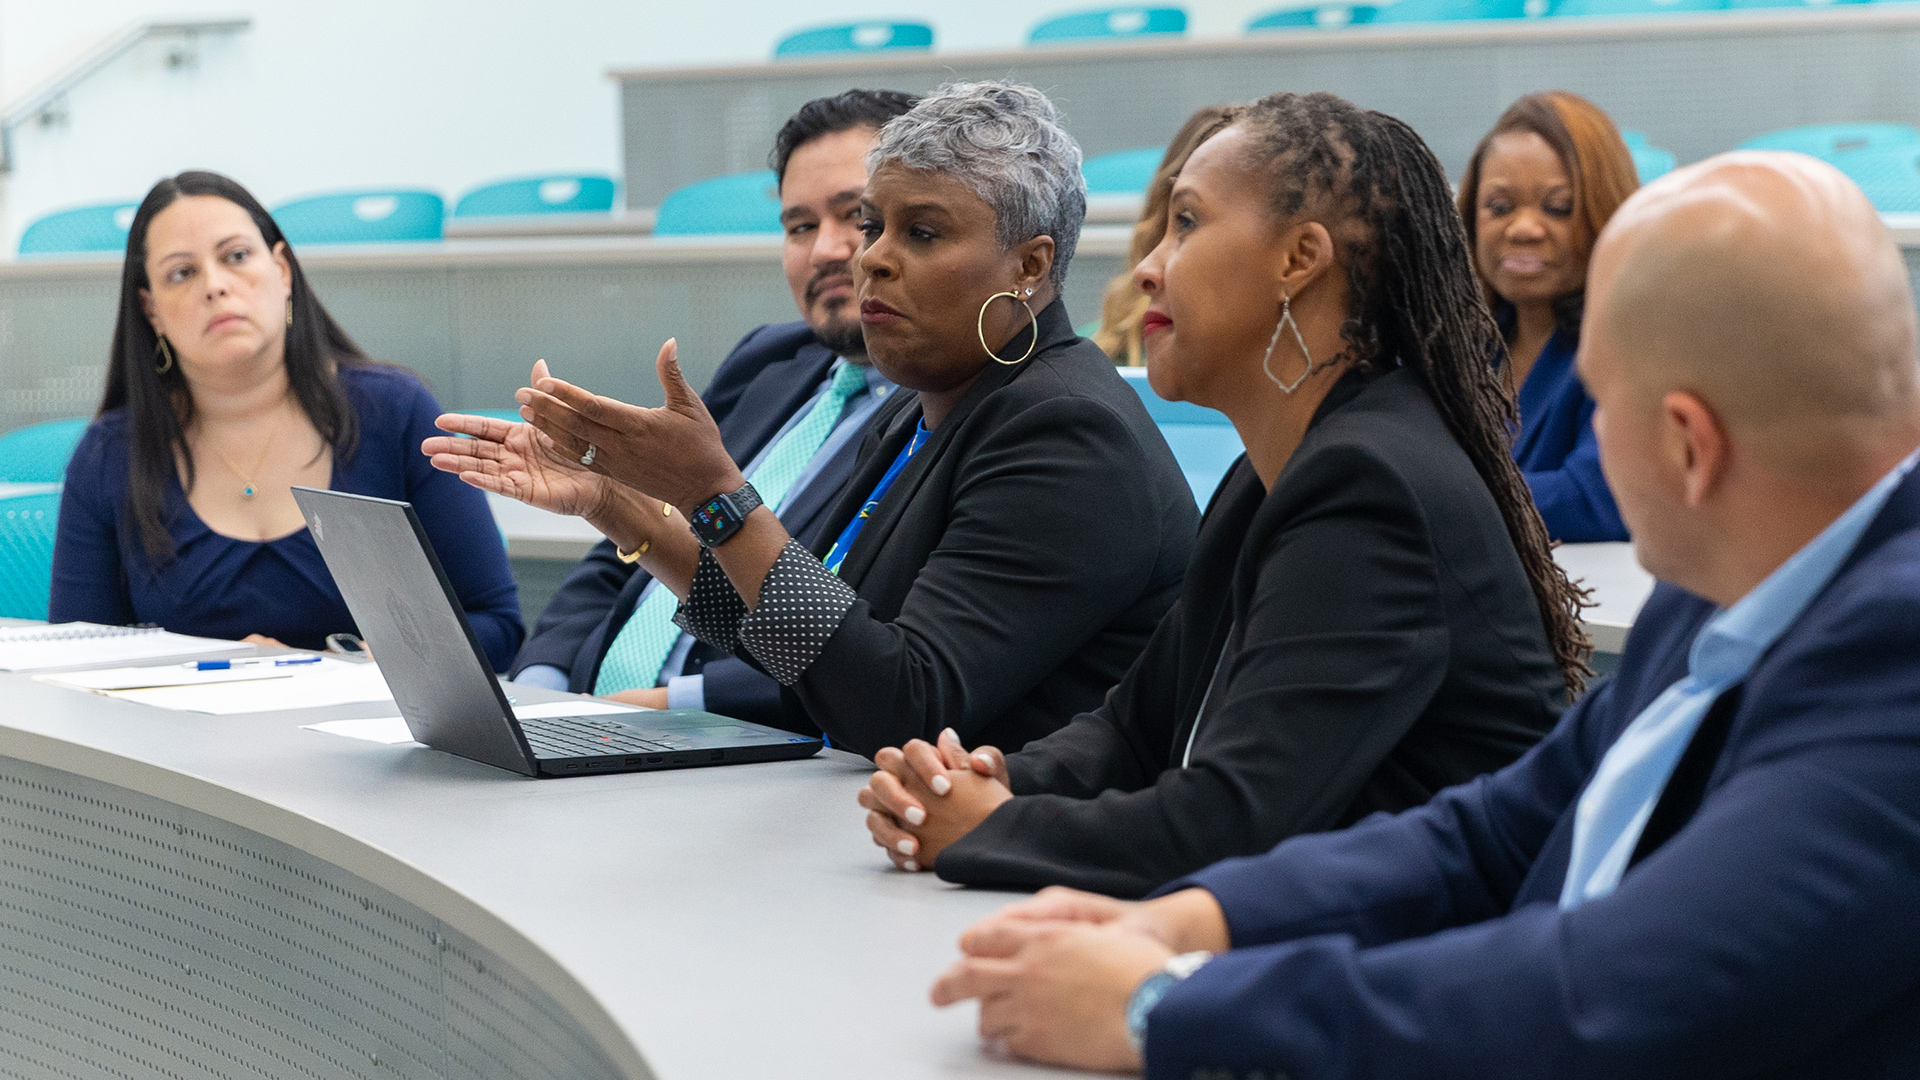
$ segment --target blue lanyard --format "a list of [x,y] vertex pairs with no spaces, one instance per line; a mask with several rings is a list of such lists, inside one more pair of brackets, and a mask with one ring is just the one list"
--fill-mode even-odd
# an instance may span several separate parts
[[854,518],[847,524],[824,560],[824,564],[829,571],[838,574],[841,564],[874,510],[890,489],[911,458],[923,444],[930,434],[922,418],[909,442],[898,455]]

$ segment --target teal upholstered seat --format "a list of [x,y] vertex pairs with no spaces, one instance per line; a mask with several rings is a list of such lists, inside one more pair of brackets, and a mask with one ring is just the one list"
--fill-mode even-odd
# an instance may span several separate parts
[[58,517],[59,493],[45,493],[0,497],[0,617],[35,619],[47,619],[54,543]]
[[113,203],[74,208],[45,215],[28,225],[20,239],[18,251],[22,256],[104,252],[124,253],[127,244],[129,228],[136,210],[136,203]]
[[1875,207],[1882,213],[1920,213],[1920,144],[1890,147],[1848,154],[1833,163],[1861,186]]
[[274,220],[294,246],[321,244],[370,244],[440,240],[443,233],[444,204],[440,196],[431,192],[412,190],[374,190],[313,196],[284,204],[273,211]]
[[605,176],[572,174],[521,178],[491,183],[467,192],[455,205],[452,216],[462,218],[479,217],[527,216],[570,213],[609,213],[613,208],[616,190],[615,180]]
[[1375,21],[1380,9],[1378,5],[1330,2],[1319,2],[1273,10],[1252,19],[1246,28],[1249,33],[1296,29],[1336,29],[1353,25],[1363,25]]
[[1181,8],[1137,6],[1099,9],[1072,13],[1047,19],[1035,27],[1028,38],[1031,44],[1052,44],[1078,42],[1099,42],[1152,37],[1176,36],[1186,33],[1187,15]]
[[1149,385],[1144,368],[1121,368],[1120,373],[1137,392],[1168,443],[1199,504],[1204,508],[1228,470],[1244,449],[1238,434],[1225,415],[1215,410],[1185,402],[1168,401],[1159,397]]
[[775,174],[769,169],[708,179],[687,185],[669,194],[659,206],[653,231],[655,236],[769,233],[781,232],[780,205]]
[[66,466],[89,423],[84,417],[54,420],[13,429],[0,435],[0,482],[17,483],[61,483],[64,479]]
[[1900,123],[1839,123],[1796,127],[1755,136],[1740,143],[1737,149],[1780,150],[1798,152],[1835,162],[1854,153],[1920,144],[1920,128]]
[[1165,154],[1164,147],[1144,147],[1100,155],[1087,159],[1082,166],[1089,194],[1111,194],[1144,193]]
[[1670,151],[1652,145],[1644,133],[1631,130],[1622,130],[1621,135],[1632,157],[1639,182],[1645,184],[1673,170],[1677,165],[1677,157]]
[[779,42],[775,50],[775,58],[794,58],[837,54],[929,50],[933,43],[933,31],[930,25],[914,22],[892,22],[878,21],[827,26],[794,33]]

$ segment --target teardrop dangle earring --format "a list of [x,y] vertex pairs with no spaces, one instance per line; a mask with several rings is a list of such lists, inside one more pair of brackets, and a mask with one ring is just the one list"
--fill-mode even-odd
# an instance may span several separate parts
[[[1263,372],[1282,392],[1291,395],[1315,370],[1313,359],[1290,309],[1290,296],[1283,295],[1283,311],[1263,360]],[[1291,383],[1284,382],[1272,372],[1271,361],[1283,329],[1290,329],[1306,363],[1305,370]]]

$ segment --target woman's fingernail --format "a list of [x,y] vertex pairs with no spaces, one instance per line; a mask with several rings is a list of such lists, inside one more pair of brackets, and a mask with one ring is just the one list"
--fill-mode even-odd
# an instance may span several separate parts
[[952,787],[951,781],[943,775],[936,775],[929,781],[929,786],[935,794],[944,796],[949,793]]
[[992,755],[985,753],[975,754],[975,760],[990,769],[996,768],[996,761]]
[[957,743],[959,739],[956,731],[950,727],[943,730],[942,734],[942,738],[948,738]]
[[896,842],[896,847],[901,854],[910,856],[915,854],[917,850],[917,842],[910,838],[904,838]]
[[911,806],[902,814],[909,824],[917,826],[923,824],[926,819],[926,814],[923,808],[916,806]]
[[917,861],[908,860],[902,865],[902,869],[907,872],[917,872],[921,869]]

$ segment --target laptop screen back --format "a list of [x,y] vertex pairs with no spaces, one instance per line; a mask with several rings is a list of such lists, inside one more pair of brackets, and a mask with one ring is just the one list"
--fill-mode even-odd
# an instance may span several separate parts
[[512,719],[510,707],[410,504],[297,486],[292,489],[316,543],[414,738],[430,747],[530,776],[535,774],[534,759]]

